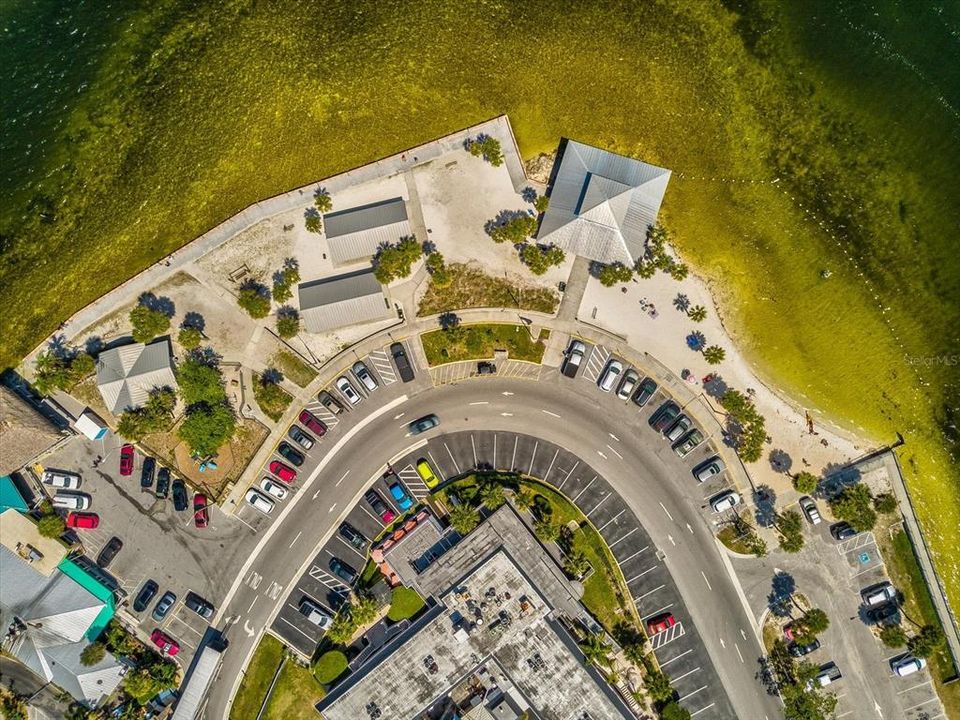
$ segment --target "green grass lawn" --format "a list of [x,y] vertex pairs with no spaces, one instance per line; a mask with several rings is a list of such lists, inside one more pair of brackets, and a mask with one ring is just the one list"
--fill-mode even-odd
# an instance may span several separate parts
[[550,313],[554,313],[559,303],[558,294],[553,290],[536,286],[518,287],[505,279],[486,274],[478,268],[455,262],[448,267],[452,282],[447,287],[438,288],[431,282],[419,305],[418,316],[437,314],[448,310],[471,308],[513,308]]
[[391,602],[387,617],[392,621],[396,622],[413,617],[424,608],[425,603],[422,597],[413,589],[404,587],[398,587],[392,592]]
[[283,651],[282,644],[275,638],[269,635],[264,635],[250,661],[231,708],[229,720],[246,720],[256,718],[282,657]]
[[313,380],[317,377],[318,373],[314,368],[308,365],[295,355],[287,350],[280,350],[270,360],[271,365],[281,372],[284,376],[300,387],[306,387]]
[[[900,530],[891,535],[884,531],[876,534],[891,581],[904,595],[903,614],[911,620],[921,625],[941,625],[909,539],[904,531]],[[947,648],[944,646],[928,660],[930,671],[949,718],[960,718],[960,682],[944,686],[943,681],[953,677],[955,673]]]
[[955,53],[960,6],[928,0],[862,3],[680,0],[670,3],[490,3],[444,0],[327,3],[322,10],[291,0],[255,4],[175,1],[126,5],[14,0],[0,10],[10,41],[0,46],[4,109],[0,287],[0,368],[14,365],[73,312],[258,199],[331,175],[504,112],[510,115],[524,157],[552,151],[563,136],[637,156],[674,170],[661,213],[685,259],[712,281],[728,327],[767,381],[879,443],[902,431],[908,442],[900,452],[918,511],[955,606],[960,602],[960,472],[956,454],[956,357],[960,356],[960,256],[954,247],[960,202],[954,177],[960,161],[955,112],[960,103],[960,69],[942,59]]
[[544,341],[546,337],[542,334],[536,341],[531,338],[530,333],[525,326],[505,324],[476,324],[459,326],[451,330],[437,330],[423,333],[420,337],[429,365],[433,366],[451,362],[475,359],[492,359],[495,350],[507,350],[510,359],[523,360],[537,363],[541,362],[545,348]]
[[309,668],[302,667],[288,660],[281,672],[264,713],[263,720],[314,720],[318,717],[314,706],[325,694],[321,685],[317,682]]

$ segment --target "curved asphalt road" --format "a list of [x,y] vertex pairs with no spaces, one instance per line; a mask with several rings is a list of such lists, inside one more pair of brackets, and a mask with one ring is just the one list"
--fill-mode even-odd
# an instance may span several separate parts
[[[406,436],[406,422],[433,411],[441,418],[441,427],[427,435],[472,430],[493,430],[533,435],[561,446],[593,466],[625,500],[660,550],[738,717],[743,718],[780,718],[779,702],[767,694],[755,678],[762,650],[739,591],[726,569],[703,510],[703,492],[690,475],[691,460],[682,463],[645,423],[649,413],[601,392],[587,382],[562,379],[555,370],[545,369],[539,382],[485,378],[418,392],[409,398],[401,393],[422,390],[422,378],[409,385],[395,384],[379,390],[348,416],[312,451],[303,470],[305,479],[294,504],[278,505],[272,527],[260,529],[260,541],[218,612],[216,622],[230,641],[217,681],[211,690],[205,714],[206,718],[226,718],[234,690],[242,681],[242,671],[263,629],[268,626],[287,592],[321,544],[389,460],[404,454],[419,439]],[[697,460],[707,455],[704,445],[694,453]]]

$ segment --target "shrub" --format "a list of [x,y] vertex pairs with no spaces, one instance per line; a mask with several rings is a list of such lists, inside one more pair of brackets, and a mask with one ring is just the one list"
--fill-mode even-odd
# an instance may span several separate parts
[[170,326],[170,319],[165,313],[158,309],[153,309],[143,304],[137,304],[130,313],[129,319],[133,328],[132,337],[137,342],[145,343],[166,332]]
[[703,351],[704,358],[709,365],[716,365],[722,362],[725,357],[725,351],[721,346],[713,345],[705,348]]
[[524,244],[520,251],[520,259],[534,275],[542,275],[546,273],[550,267],[561,265],[565,259],[565,255],[562,249],[554,246],[547,248],[541,248],[540,246],[531,244]]
[[586,574],[591,568],[591,564],[588,557],[581,550],[573,550],[564,557],[563,562],[563,570],[570,576],[574,578],[579,578]]
[[541,519],[534,522],[534,530],[537,537],[544,543],[554,542],[560,538],[560,526],[549,519]]
[[370,596],[360,595],[355,597],[350,606],[350,613],[354,621],[358,627],[369,623],[376,617],[378,610],[378,606],[376,600]]
[[184,348],[188,350],[196,349],[202,343],[203,336],[200,330],[194,327],[180,327],[177,338],[177,342]]
[[891,648],[898,648],[907,645],[907,637],[903,628],[899,625],[884,625],[880,627],[879,636],[884,645]]
[[272,292],[272,297],[275,302],[279,303],[283,303],[292,298],[292,291],[289,285],[279,283],[273,285]]
[[450,286],[453,281],[453,276],[447,268],[442,254],[438,252],[433,252],[428,255],[425,263],[428,271],[430,274],[434,285],[438,288],[445,288]]
[[810,472],[802,471],[792,477],[792,484],[795,490],[800,493],[806,495],[810,495],[814,493],[818,486],[818,478]]
[[293,399],[278,383],[274,378],[278,373],[268,371],[254,379],[254,396],[257,404],[264,413],[274,421],[279,421]]
[[166,387],[153,389],[144,405],[136,409],[124,411],[120,418],[117,431],[121,436],[136,441],[149,434],[164,431],[172,424],[176,401],[176,395],[172,389]]
[[321,216],[315,208],[308,208],[305,212],[304,217],[305,227],[308,232],[317,233],[321,233],[323,229],[323,225]]
[[80,661],[82,665],[87,667],[96,665],[102,661],[106,655],[106,649],[104,645],[98,642],[93,642],[85,647],[81,653],[80,657]]
[[688,710],[674,701],[668,703],[661,709],[660,714],[661,720],[691,720],[692,716]]
[[664,702],[672,698],[674,692],[669,679],[664,673],[650,667],[644,679],[644,686],[651,699],[656,702]]
[[858,532],[864,532],[873,529],[877,521],[877,515],[872,506],[872,497],[868,488],[860,483],[844,487],[841,493],[830,501],[831,509],[836,517],[847,522]]
[[669,269],[669,273],[674,280],[678,281],[682,281],[688,276],[689,270],[687,265],[683,263],[673,263]]
[[942,631],[939,627],[932,625],[925,625],[919,630],[918,634],[908,640],[907,645],[910,652],[917,657],[924,658],[928,658],[941,646],[944,641],[944,635]]
[[694,322],[700,323],[707,318],[707,311],[705,307],[701,305],[696,305],[687,310],[687,316]]
[[65,530],[65,524],[63,518],[53,512],[42,517],[38,523],[38,531],[42,536],[55,539],[60,537]]
[[521,213],[513,216],[506,220],[494,225],[488,229],[488,233],[495,243],[501,243],[508,242],[515,245],[526,242],[528,238],[533,237],[537,230],[537,222],[536,218],[525,213]]
[[242,285],[238,297],[238,305],[246,311],[252,318],[257,319],[265,317],[269,314],[271,306],[269,291],[265,286],[253,280],[249,280]]
[[334,617],[326,637],[332,642],[339,645],[346,645],[352,638],[357,626],[348,610],[344,608]]
[[278,312],[276,326],[277,333],[281,338],[286,339],[292,338],[298,334],[300,330],[300,317],[298,312],[295,308],[287,306],[283,308]]
[[380,283],[387,284],[396,279],[409,276],[412,270],[412,265],[423,253],[422,247],[413,235],[402,239],[397,244],[384,246],[379,250],[374,260],[374,275]]
[[482,157],[494,167],[498,167],[503,164],[504,159],[501,147],[500,141],[488,135],[479,135],[468,142],[468,149],[471,155],[478,157]]
[[480,497],[485,506],[491,511],[495,510],[504,504],[505,500],[504,490],[502,484],[492,481],[485,484],[480,491]]
[[883,493],[876,496],[873,501],[874,509],[881,514],[887,514],[895,512],[898,508],[898,504],[895,497],[890,493]]
[[81,381],[95,370],[95,361],[91,356],[85,353],[79,353],[72,356],[59,355],[49,351],[38,353],[36,358],[34,370],[35,374],[34,383],[37,391],[44,395],[49,395],[53,390],[58,389],[69,392]]
[[535,495],[532,490],[526,487],[521,487],[514,495],[514,502],[519,509],[524,510],[528,510],[534,505],[535,499]]
[[177,668],[172,661],[162,660],[133,671],[128,672],[124,680],[123,687],[126,693],[132,697],[139,705],[146,705],[156,694],[176,686]]
[[450,510],[449,516],[449,520],[452,527],[462,536],[467,534],[475,528],[479,523],[480,518],[477,510],[464,502]]
[[313,666],[313,672],[318,682],[324,685],[330,684],[344,673],[347,668],[347,658],[340,650],[333,650],[327,652],[320,656]]
[[405,587],[398,587],[392,592],[390,609],[387,614],[388,619],[394,622],[398,622],[412,617],[418,613],[425,607],[425,603],[421,596],[413,589]]
[[633,270],[622,263],[612,263],[614,264],[605,265],[598,271],[598,278],[601,284],[605,287],[611,287],[619,283],[625,283],[630,281],[633,276]]

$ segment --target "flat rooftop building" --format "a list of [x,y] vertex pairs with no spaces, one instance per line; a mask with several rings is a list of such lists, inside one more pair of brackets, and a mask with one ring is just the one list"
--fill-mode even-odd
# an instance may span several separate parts
[[376,279],[371,268],[359,271],[303,283],[298,286],[300,312],[308,332],[320,333],[345,327],[380,321],[396,317],[396,312],[384,293],[382,286]]
[[372,257],[382,245],[395,243],[402,238],[411,234],[405,203],[401,196],[362,206],[354,207],[324,215],[324,228],[329,248],[331,260],[336,267]]
[[[372,657],[369,662],[335,688],[316,707],[325,720],[349,720],[419,718],[426,711],[450,702],[455,689],[461,712],[469,717],[510,717],[510,711],[526,711],[543,720],[620,720],[633,717],[625,704],[594,668],[588,665],[558,616],[564,614],[550,603],[509,547],[501,544],[483,557],[473,554],[478,546],[466,544],[472,534],[437,561],[432,568],[455,555],[474,558],[471,569],[453,580],[409,630]],[[494,514],[516,514],[506,507]]]

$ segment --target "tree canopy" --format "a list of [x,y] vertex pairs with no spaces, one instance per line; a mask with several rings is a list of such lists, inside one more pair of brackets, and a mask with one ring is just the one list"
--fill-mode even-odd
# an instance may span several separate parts
[[802,530],[802,520],[799,513],[792,510],[788,510],[778,515],[776,521],[776,527],[781,536],[780,539],[780,548],[786,552],[791,553],[797,553],[804,547],[804,538]]
[[278,311],[276,325],[277,333],[281,338],[288,339],[297,335],[300,330],[300,317],[298,312],[294,307],[286,306]]
[[231,438],[236,428],[236,419],[232,410],[226,402],[212,404],[202,404],[190,407],[185,419],[178,429],[178,435],[190,448],[194,452],[203,457],[215,454],[220,447]]
[[530,270],[535,275],[542,275],[546,273],[550,267],[561,265],[565,258],[565,254],[562,249],[555,246],[544,248],[536,244],[525,243],[520,250],[520,259]]
[[478,511],[473,507],[464,502],[450,510],[449,520],[452,527],[461,535],[465,535],[471,531],[478,525],[480,520]]
[[727,432],[733,441],[735,449],[744,462],[754,462],[760,459],[763,452],[763,446],[766,441],[765,419],[756,409],[752,401],[745,394],[733,389],[729,389],[719,399],[721,406],[726,410],[728,418]]
[[137,342],[146,343],[170,329],[170,317],[159,309],[152,308],[144,304],[137,304],[130,313],[129,319],[133,328],[132,337]]
[[625,283],[630,281],[633,276],[633,270],[629,267],[621,263],[614,263],[602,266],[598,272],[598,278],[601,284],[605,287],[611,287],[619,283]]
[[177,338],[177,342],[184,348],[188,350],[196,349],[201,343],[203,339],[203,334],[198,328],[190,326],[185,326],[180,328]]
[[401,239],[398,243],[382,247],[374,258],[374,275],[380,283],[387,284],[396,279],[407,277],[411,274],[413,264],[421,257],[423,251],[421,246],[413,235]]
[[215,403],[223,401],[225,396],[222,376],[216,364],[210,360],[208,356],[193,351],[179,366],[176,372],[180,395],[185,404],[189,406],[200,403]]
[[917,657],[924,658],[930,657],[944,643],[944,635],[940,627],[933,625],[924,625],[916,635],[908,640],[907,645],[911,653]]
[[837,518],[847,521],[856,532],[864,532],[873,529],[877,521],[877,514],[872,505],[872,496],[868,487],[860,482],[846,487],[834,498],[830,502],[832,512]]
[[468,148],[471,155],[478,157],[482,157],[494,167],[498,167],[503,164],[504,159],[500,141],[488,135],[479,135],[468,142]]
[[802,471],[793,476],[792,481],[792,485],[796,491],[804,495],[809,495],[814,493],[818,486],[818,478],[810,472]]
[[85,353],[78,353],[70,355],[48,351],[43,351],[37,355],[34,368],[34,386],[41,395],[48,395],[57,389],[69,392],[80,382],[95,370],[95,361],[91,356]]
[[172,422],[176,403],[176,395],[171,388],[163,387],[153,389],[144,405],[136,409],[124,411],[119,419],[118,432],[122,437],[137,441],[149,434],[166,430]]
[[237,301],[239,306],[245,310],[252,318],[259,319],[265,317],[269,314],[271,306],[271,297],[270,292],[267,287],[253,280],[249,280],[242,285],[239,292]]

